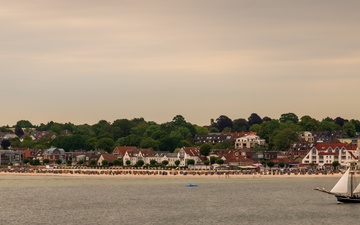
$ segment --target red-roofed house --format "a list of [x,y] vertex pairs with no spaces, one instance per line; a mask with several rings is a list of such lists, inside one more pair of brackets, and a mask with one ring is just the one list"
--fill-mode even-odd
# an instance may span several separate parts
[[115,155],[107,153],[103,153],[105,154],[101,154],[98,160],[97,164],[100,166],[102,165],[103,160],[105,160],[110,164],[111,164],[115,161],[113,160],[117,160],[117,157]]
[[126,162],[126,161],[130,161],[130,165],[135,165],[139,160],[143,160],[145,165],[148,164],[150,164],[150,160],[155,159],[156,161],[156,152],[151,149],[135,149],[131,150],[127,150],[123,158],[123,165],[127,165]]
[[182,148],[181,148],[177,154],[178,154],[177,157],[178,158],[180,162],[179,166],[186,166],[189,159],[193,159],[195,161],[195,165],[198,164],[200,164],[202,161],[200,157],[200,148],[198,147],[184,147]]
[[308,165],[312,164],[316,165],[321,168],[329,166],[331,168],[333,161],[338,161],[341,166],[346,166],[348,163],[359,159],[359,149],[354,145],[349,145],[342,143],[317,143],[307,154],[302,160],[302,164]]
[[33,149],[26,149],[22,151],[24,152],[24,158],[30,159],[31,160],[35,158],[36,156],[36,154],[37,150]]
[[225,156],[225,154],[220,158],[224,159],[225,164],[227,164],[230,166],[240,167],[241,166],[251,166],[255,163],[254,162],[252,159],[242,156],[240,152],[237,150],[232,150],[225,152],[227,153]]
[[115,148],[112,153],[113,155],[117,156],[118,159],[123,159],[123,158],[125,155],[126,151],[132,150],[136,150],[137,148],[134,146],[119,146],[115,147]]

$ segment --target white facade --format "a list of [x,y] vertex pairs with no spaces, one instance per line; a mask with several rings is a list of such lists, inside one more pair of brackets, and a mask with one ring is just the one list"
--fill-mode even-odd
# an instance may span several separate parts
[[314,137],[311,132],[305,131],[302,135],[301,133],[301,137],[304,141],[312,143],[314,142]]
[[180,162],[179,166],[186,166],[188,165],[187,162],[189,159],[193,159],[195,161],[195,165],[200,163],[201,161],[200,157],[200,152],[199,148],[187,148],[185,147],[180,149],[177,155],[177,159],[178,158]]
[[260,137],[256,135],[246,135],[246,136],[238,138],[235,141],[235,149],[251,148],[261,146],[265,146],[266,143],[264,139],[260,139]]
[[302,162],[304,164],[317,164],[319,168],[327,165],[331,165],[334,161],[338,161],[339,162],[341,166],[345,166],[349,163],[359,158],[359,148],[353,148],[355,147],[350,148],[343,145],[335,146],[334,144],[330,144],[326,145],[325,143],[321,143],[321,148],[317,145],[313,147],[303,159]]

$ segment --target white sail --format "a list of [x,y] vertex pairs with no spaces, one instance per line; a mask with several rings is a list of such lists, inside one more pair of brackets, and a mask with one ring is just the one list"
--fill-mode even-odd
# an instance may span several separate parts
[[360,193],[360,182],[353,192],[353,194],[358,193]]
[[350,167],[343,175],[340,179],[332,189],[330,192],[335,193],[348,193],[348,181],[350,169]]

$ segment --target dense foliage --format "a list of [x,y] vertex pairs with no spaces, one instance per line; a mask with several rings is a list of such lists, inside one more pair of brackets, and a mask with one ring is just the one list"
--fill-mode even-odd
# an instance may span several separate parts
[[[11,130],[9,126],[0,127],[0,132],[10,132],[14,129],[18,137],[9,140],[4,139],[1,144],[3,149],[7,149],[11,143],[11,147],[43,149],[53,146],[62,148],[66,151],[81,150],[102,150],[111,152],[115,146],[136,146],[142,148],[151,148],[155,150],[170,151],[186,146],[194,146],[194,135],[205,135],[211,132],[245,132],[252,131],[257,132],[261,139],[265,139],[268,144],[266,150],[284,150],[288,149],[291,142],[297,141],[299,132],[304,131],[342,131],[346,133],[348,137],[356,137],[356,132],[360,132],[360,122],[353,119],[349,120],[338,117],[334,119],[327,117],[321,121],[319,121],[307,115],[300,118],[293,113],[283,113],[279,119],[272,119],[268,117],[261,118],[258,114],[252,113],[248,119],[240,118],[233,120],[224,115],[219,116],[214,122],[208,126],[200,126],[187,122],[183,116],[179,115],[175,116],[172,121],[160,124],[150,121],[146,121],[142,118],[135,118],[131,120],[125,119],[120,119],[116,120],[112,123],[102,120],[93,125],[84,124],[82,125],[75,125],[71,123],[57,123],[52,121],[38,126],[34,126],[28,121],[22,120],[12,127],[16,128]],[[229,141],[213,145],[206,144],[200,147],[203,155],[208,155],[211,149],[232,148],[234,147]],[[41,138],[29,137],[36,131]]]

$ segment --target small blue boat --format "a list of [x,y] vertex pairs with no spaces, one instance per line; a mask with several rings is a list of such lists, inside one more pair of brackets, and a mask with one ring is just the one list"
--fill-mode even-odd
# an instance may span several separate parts
[[185,185],[188,187],[197,187],[199,185],[196,184],[190,183]]

